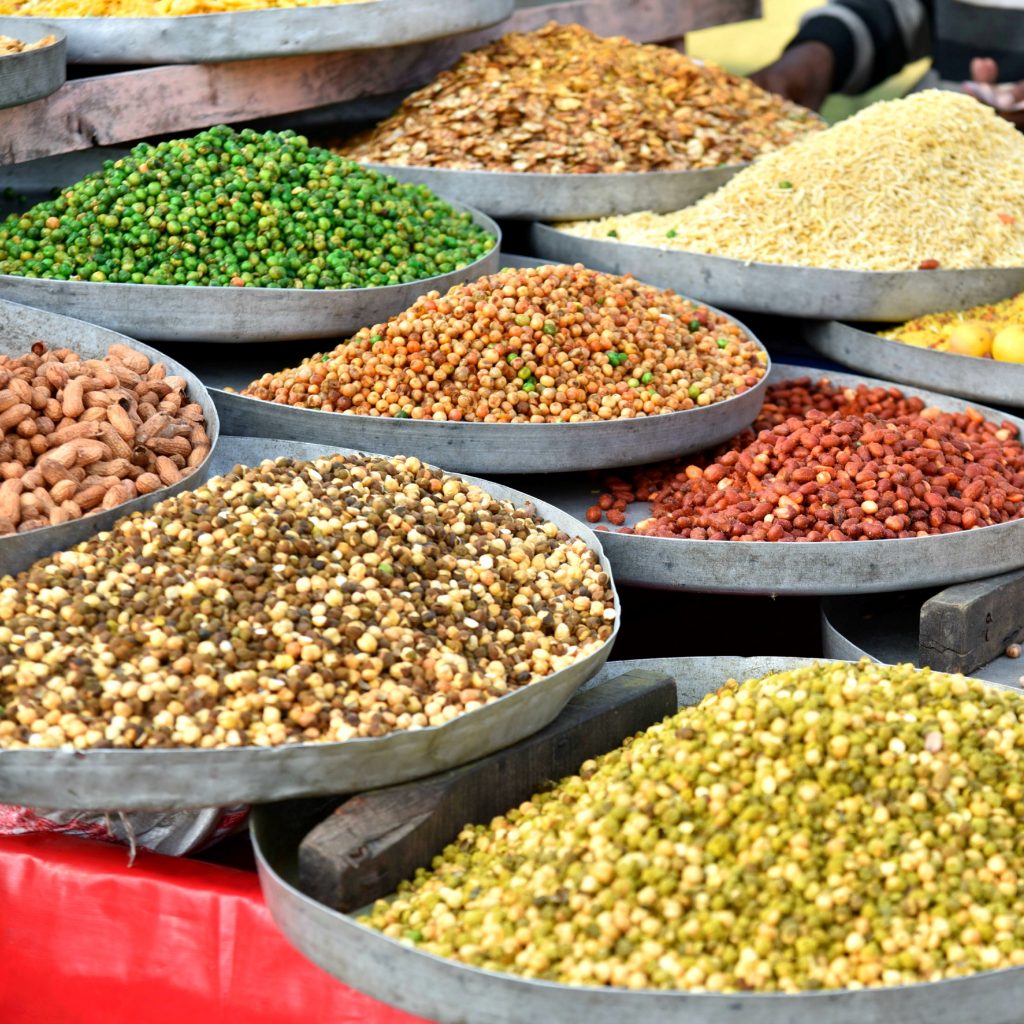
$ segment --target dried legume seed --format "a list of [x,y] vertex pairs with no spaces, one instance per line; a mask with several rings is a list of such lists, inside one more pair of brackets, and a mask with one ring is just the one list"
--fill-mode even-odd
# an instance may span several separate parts
[[815,115],[711,64],[700,64],[667,47],[640,45],[622,37],[601,38],[578,25],[551,24],[528,34],[513,33],[462,57],[457,65],[405,100],[397,112],[366,135],[344,144],[340,151],[350,158],[391,164],[523,172],[572,173],[702,169],[746,162],[823,125]]
[[110,162],[50,200],[0,222],[0,273],[51,279],[150,284],[322,289],[369,287],[411,282],[454,271],[475,261],[493,248],[495,240],[466,213],[457,211],[422,186],[403,184],[338,157],[291,132],[257,132],[217,126],[192,137],[136,146],[127,157]]
[[261,377],[242,392],[251,397],[331,412],[473,422],[570,422],[638,417],[707,406],[743,393],[763,378],[767,359],[763,349],[730,320],[675,294],[580,266],[557,266],[507,270],[452,289],[444,296],[432,292],[384,324],[365,329],[330,352],[311,356],[298,367]]
[[611,499],[625,504],[648,500],[652,515],[625,532],[692,539],[767,541],[831,541],[905,538],[956,532],[1020,518],[1024,513],[1024,449],[1011,422],[991,423],[975,410],[953,413],[927,407],[919,398],[906,398],[898,388],[838,388],[823,380],[813,385],[808,377],[769,386],[766,403],[755,425],[717,450],[709,459],[661,463],[607,479]]
[[[190,401],[185,378],[168,376],[162,363],[151,364],[148,356],[125,345],[112,345],[103,359],[84,359],[70,349],[49,350],[44,342],[36,342],[29,353],[18,357],[0,356],[0,536],[60,524],[117,506],[138,496],[178,482],[203,461],[212,449],[201,407]],[[183,459],[180,467],[161,453],[169,444]],[[160,411],[146,412],[148,397],[157,399]],[[142,478],[165,463],[155,483]]]
[[933,981],[1024,964],[1024,851],[1018,837],[1024,806],[1024,704],[1020,695],[960,676],[866,662],[856,665],[816,665],[725,686],[604,756],[584,763],[578,773],[486,825],[469,825],[439,857],[361,920],[388,936],[476,967],[574,985],[721,992],[869,988]]
[[307,462],[283,459],[232,472],[118,521],[109,531],[0,581],[0,747],[215,747],[343,740],[440,725],[576,662],[610,638],[616,615],[611,581],[593,550],[532,512],[491,497],[478,487],[407,458],[336,457]]

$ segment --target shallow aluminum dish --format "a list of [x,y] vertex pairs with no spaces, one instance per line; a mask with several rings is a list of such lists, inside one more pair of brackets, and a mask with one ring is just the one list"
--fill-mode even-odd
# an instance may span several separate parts
[[1024,365],[1008,363],[921,348],[882,338],[853,324],[829,321],[804,324],[803,332],[810,347],[841,364],[885,379],[928,388],[972,400],[1024,409]]
[[[168,810],[264,802],[292,797],[351,792],[398,783],[467,763],[537,732],[554,719],[581,684],[604,666],[618,631],[618,618],[612,636],[597,650],[567,668],[481,708],[466,713],[446,725],[340,742],[287,744],[277,748],[248,747],[217,749],[6,750],[0,749],[0,802],[67,809]],[[285,456],[310,459],[339,452],[336,447],[243,437],[223,437],[214,459],[200,475],[201,481],[225,472],[237,464],[254,465],[266,458]],[[466,476],[495,497],[535,506],[537,513],[583,541],[599,555],[606,573],[611,571],[594,534],[565,513],[508,487]]]
[[[251,822],[251,831],[264,898],[277,926],[299,951],[334,977],[378,999],[439,1024],[518,1024],[527,1020],[613,1024],[637,1020],[649,1024],[885,1024],[1019,1024],[1024,988],[1024,967],[935,983],[879,989],[808,992],[796,996],[774,993],[713,994],[568,986],[482,970],[419,951],[356,922],[355,917],[337,912],[303,894],[297,886],[296,858],[299,843],[313,823],[304,808],[287,804],[255,808]],[[731,677],[742,680],[811,663],[808,659],[711,657],[610,663],[602,674],[605,679],[631,669],[647,669],[676,677],[680,706],[695,704]]]
[[1,17],[0,22],[0,34],[12,37],[27,43],[33,43],[53,34],[57,39],[53,44],[34,50],[0,56],[0,109],[28,103],[50,95],[62,86],[66,79],[66,58],[67,40],[64,32],[54,23],[19,17]]
[[[788,543],[720,541],[635,536],[610,531],[599,534],[619,583],[670,590],[703,592],[816,596],[890,591],[954,583],[989,576],[1024,566],[1024,519],[959,533],[920,538],[846,542]],[[546,500],[585,521],[585,513],[601,492],[601,479],[570,475],[537,481],[533,489]],[[1001,411],[907,386],[903,391],[951,412],[973,406],[995,421],[1011,420],[1024,438],[1024,422]],[[776,364],[769,375],[770,382],[806,376],[827,378],[840,385],[889,385],[885,382],[843,373],[826,373],[805,367]],[[648,503],[637,503],[627,508],[625,525],[632,526],[649,515]]]
[[724,184],[746,165],[740,164],[704,170],[609,173],[554,173],[466,170],[386,164],[359,160],[366,166],[401,180],[425,184],[439,195],[453,197],[497,218],[531,220],[555,220],[588,219],[647,210],[662,213],[681,209]]
[[513,0],[446,0],[442,5],[430,0],[368,0],[360,3],[307,8],[272,9],[166,17],[93,17],[52,19],[68,36],[70,62],[86,64],[144,64],[205,63],[341,51],[374,49],[416,43],[493,25],[509,17],[514,7]]
[[942,308],[967,307],[1000,299],[1024,290],[1024,268],[882,272],[868,272],[749,263],[724,257],[576,237],[544,224],[534,224],[531,237],[534,249],[542,256],[568,263],[583,262],[589,266],[617,273],[630,272],[645,281],[699,296],[707,301],[730,309],[807,318],[899,322]]
[[173,485],[131,500],[115,508],[60,525],[45,527],[25,533],[0,537],[0,574],[22,571],[38,559],[57,550],[66,548],[110,527],[115,520],[133,511],[147,508],[205,478],[218,447],[220,428],[217,410],[205,387],[194,373],[179,362],[129,337],[67,317],[0,300],[0,355],[23,356],[37,340],[43,340],[49,349],[68,347],[87,358],[103,358],[112,344],[126,345],[165,365],[169,374],[186,378],[190,398],[202,406],[211,443],[211,455],[187,477]]
[[488,217],[453,201],[452,207],[472,213],[473,221],[497,239],[494,248],[473,263],[457,271],[404,284],[351,289],[292,289],[98,283],[0,275],[0,297],[76,317],[150,341],[198,341],[240,343],[333,337],[351,333],[368,323],[377,323],[409,306],[417,297],[432,290],[446,291],[452,285],[490,273],[498,269],[501,235],[499,227]]
[[[573,423],[469,423],[330,413],[288,406],[221,390],[213,382],[243,388],[266,372],[298,363],[295,352],[281,351],[277,367],[269,359],[264,348],[232,360],[199,351],[187,357],[209,383],[227,432],[325,442],[388,454],[412,454],[450,471],[493,475],[526,473],[549,474],[636,464],[639,451],[646,462],[702,450],[727,439],[753,422],[763,403],[767,377],[742,395],[705,407],[641,418]],[[741,322],[739,326],[756,342],[755,336]]]
[[[867,599],[855,596],[828,599],[821,602],[822,645],[826,655],[833,658],[855,660],[865,657],[887,664],[906,663],[919,664],[920,606],[934,591],[927,591],[921,594],[895,594]],[[1020,692],[1019,680],[1024,668],[1021,660],[1000,656],[968,674],[973,677],[1000,684]]]

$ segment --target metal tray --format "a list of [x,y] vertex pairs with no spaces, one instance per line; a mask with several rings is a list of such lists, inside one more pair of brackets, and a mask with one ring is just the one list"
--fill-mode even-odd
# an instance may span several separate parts
[[68,35],[68,58],[71,63],[96,64],[145,64],[204,63],[388,47],[421,42],[493,25],[507,18],[513,11],[514,0],[449,0],[439,5],[430,0],[368,0],[360,3],[306,8],[272,9],[167,17],[92,17],[51,19]]
[[50,95],[62,86],[66,79],[66,56],[67,42],[65,34],[56,24],[19,17],[0,17],[0,35],[10,36],[27,43],[34,43],[52,34],[56,37],[56,42],[40,49],[0,56],[0,109],[25,104]]
[[[601,543],[611,562],[618,583],[659,589],[697,592],[816,596],[881,592],[954,583],[989,576],[1024,566],[1024,519],[959,533],[920,538],[871,541],[800,543],[750,543],[637,536],[601,531]],[[600,476],[568,475],[533,482],[533,489],[544,499],[582,520],[602,489]],[[776,364],[769,375],[769,382],[803,376],[826,377],[841,385],[890,385],[874,379],[844,373],[824,373],[805,367]],[[956,411],[973,406],[995,421],[1011,420],[1024,436],[1024,422],[1003,412],[908,386],[904,393],[918,395],[940,408]],[[628,507],[625,525],[632,526],[649,515],[648,503],[637,503]]]
[[1024,409],[1024,365],[1014,364],[915,347],[879,337],[863,327],[836,321],[806,323],[802,330],[811,348],[841,364],[885,379],[929,388],[968,399]]
[[[264,346],[245,356],[191,349],[187,358],[210,387],[227,432],[332,443],[388,454],[412,454],[450,471],[488,474],[549,474],[636,464],[638,450],[647,462],[701,450],[727,439],[753,422],[763,403],[767,377],[743,394],[711,406],[641,418],[561,424],[509,424],[436,421],[330,413],[287,406],[221,390],[225,386],[242,388],[268,370],[297,363],[295,347],[281,346],[272,353],[280,360],[275,364]],[[513,256],[511,266],[528,262]],[[740,322],[739,326],[755,341],[753,333]]]
[[298,289],[207,287],[84,282],[0,275],[0,297],[70,315],[151,341],[197,341],[239,343],[332,337],[353,333],[366,324],[378,323],[409,306],[417,297],[432,290],[446,291],[452,285],[494,272],[498,267],[501,231],[490,218],[453,201],[453,208],[470,211],[474,221],[497,239],[494,249],[461,270],[404,284],[352,289]]
[[[336,978],[378,999],[440,1024],[519,1024],[523,1020],[566,1021],[611,1024],[641,1020],[648,1024],[733,1024],[741,1020],[750,1024],[925,1024],[1018,1024],[1024,989],[1024,968],[1006,969],[943,982],[880,989],[807,992],[796,996],[774,993],[716,994],[569,986],[483,970],[415,950],[309,898],[298,889],[296,863],[298,844],[315,821],[316,809],[291,803],[254,809],[251,831],[264,898],[275,922],[297,950]],[[808,658],[678,658],[608,664],[604,677],[631,669],[647,669],[677,678],[680,706],[693,704],[731,677],[741,680],[810,663]]]
[[212,452],[202,464],[177,483],[131,500],[115,508],[60,525],[45,527],[25,533],[0,537],[0,574],[20,572],[41,558],[57,550],[64,549],[110,527],[115,520],[134,511],[148,508],[167,497],[193,486],[208,474],[219,444],[220,425],[217,410],[205,387],[194,373],[179,362],[129,337],[71,318],[0,300],[0,354],[23,355],[36,340],[44,340],[50,348],[69,347],[87,358],[103,358],[112,344],[127,345],[166,366],[169,373],[187,379],[189,396],[203,408]]
[[814,319],[899,322],[942,308],[966,307],[1002,299],[1024,290],[1024,267],[959,270],[876,272],[786,266],[742,261],[724,257],[576,237],[542,223],[532,225],[532,245],[541,256],[569,263],[584,262],[589,266],[619,273],[631,272],[644,281],[695,295],[726,308]]
[[[537,732],[553,720],[579,687],[605,664],[618,631],[618,618],[612,636],[596,651],[572,665],[481,708],[466,713],[443,726],[333,743],[296,743],[274,748],[249,747],[217,749],[0,750],[0,802],[67,809],[170,810],[273,801],[292,797],[351,792],[398,783],[467,763]],[[310,459],[340,451],[335,447],[242,437],[225,437],[199,479],[206,480],[239,464],[252,465],[266,458],[285,456]],[[508,487],[465,476],[495,497],[534,505],[538,514],[579,538],[601,556],[601,565],[610,573],[609,565],[594,534],[563,512]]]
[[553,173],[465,170],[385,164],[359,160],[366,166],[401,180],[425,184],[439,195],[455,197],[494,217],[527,220],[559,220],[588,219],[647,210],[662,213],[681,209],[723,185],[746,165],[740,164],[705,170],[610,173]]
[[[906,663],[919,664],[919,634],[921,605],[934,591],[902,593],[867,599],[856,596],[828,599],[821,602],[821,621],[823,650],[827,657],[854,661],[865,656],[885,664]],[[1020,692],[1018,680],[1024,673],[1024,659],[1001,656],[970,672],[970,676],[1006,686]]]

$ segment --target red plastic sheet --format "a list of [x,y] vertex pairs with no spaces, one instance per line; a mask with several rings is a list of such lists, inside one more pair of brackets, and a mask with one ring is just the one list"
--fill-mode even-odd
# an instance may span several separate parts
[[55,834],[0,838],[0,1023],[5,1024],[203,1024],[220,1021],[256,1024],[418,1024],[418,1019],[387,1007],[338,983],[294,951],[276,929],[262,900],[256,875],[242,870],[142,852],[130,868],[126,849]]

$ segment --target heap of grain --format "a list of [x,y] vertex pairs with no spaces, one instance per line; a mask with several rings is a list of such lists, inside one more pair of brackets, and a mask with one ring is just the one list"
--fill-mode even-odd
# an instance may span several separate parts
[[322,411],[403,418],[482,422],[573,422],[637,417],[704,407],[748,391],[764,376],[767,357],[760,345],[730,320],[671,292],[641,284],[630,278],[565,265],[506,270],[451,289],[444,297],[433,291],[384,324],[365,329],[330,352],[309,357],[299,367],[266,374],[243,391],[248,396]]
[[669,48],[637,44],[623,37],[602,38],[577,25],[550,24],[535,32],[510,34],[462,57],[457,65],[405,100],[397,112],[369,133],[344,146],[341,152],[353,159],[400,165],[522,172],[569,173],[704,169],[745,162],[822,126],[813,114],[713,65],[699,64]]
[[340,455],[307,463],[287,459],[233,472],[118,521],[110,531],[38,562],[18,576],[0,576],[0,747],[212,747],[343,740],[439,725],[558,671],[597,649],[612,633],[616,616],[611,583],[593,550],[538,516],[412,459]]
[[561,225],[562,230],[584,237],[722,256],[750,262],[869,271],[1024,266],[1024,137],[990,108],[965,95],[942,91],[925,91],[904,99],[872,105],[850,119],[761,159],[691,207],[665,215],[646,213]]
[[738,684],[733,682],[638,736],[490,824],[468,827],[433,863],[362,920],[394,938],[479,968],[568,984],[720,992],[861,988],[933,981],[1024,964],[1024,852],[1018,832],[1024,809],[1024,698],[973,679],[865,662],[857,666],[816,665]]

